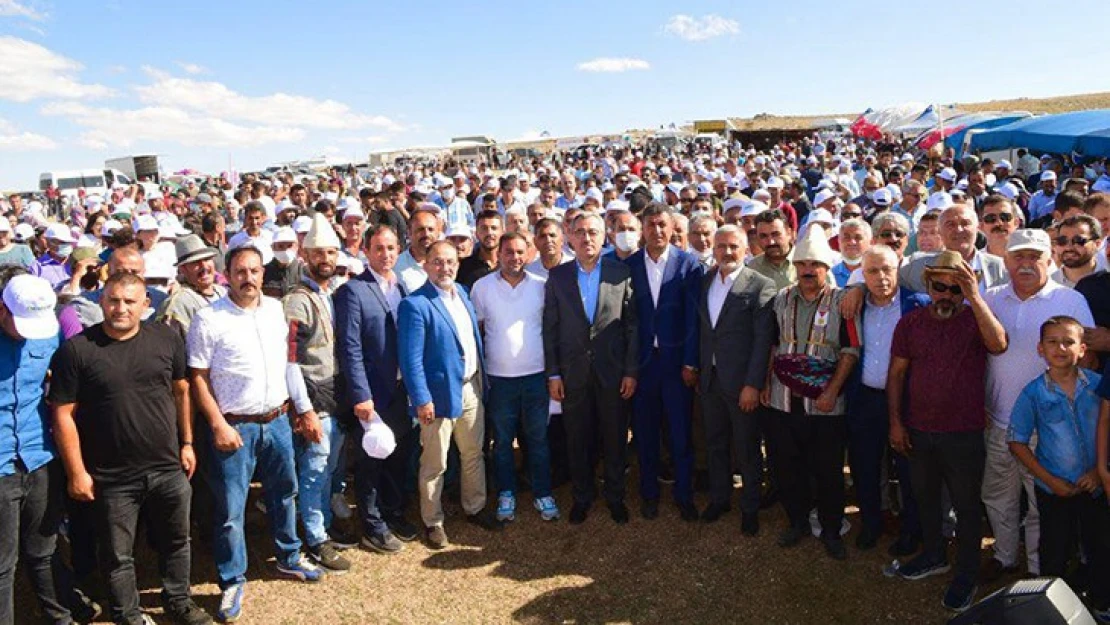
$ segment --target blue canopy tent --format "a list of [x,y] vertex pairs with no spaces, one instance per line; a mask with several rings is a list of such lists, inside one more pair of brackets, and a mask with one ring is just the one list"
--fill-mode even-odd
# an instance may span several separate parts
[[957,129],[947,135],[944,141],[946,148],[951,148],[957,151],[958,156],[964,156],[959,153],[963,145],[965,135],[970,130],[986,130],[1006,125],[1024,119],[1032,117],[1031,113],[1023,112],[993,113],[982,113],[972,114],[958,120],[953,120],[953,124]]
[[1060,154],[1074,153],[1089,156],[1110,156],[1110,109],[1099,109],[1030,118],[981,132],[974,133],[969,142],[969,150],[988,151],[1024,147],[1032,150]]

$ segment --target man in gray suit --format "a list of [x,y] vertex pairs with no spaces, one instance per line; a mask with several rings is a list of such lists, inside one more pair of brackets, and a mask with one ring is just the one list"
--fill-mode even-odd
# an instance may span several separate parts
[[[1009,282],[1009,278],[1002,258],[976,249],[975,243],[979,225],[977,214],[970,204],[957,204],[943,211],[940,221],[941,235],[945,249],[958,252],[975,272],[979,280],[980,292],[984,292],[988,288]],[[928,292],[922,277],[927,264],[937,253],[917,253],[903,264],[899,272],[899,283],[911,290],[922,293]]]
[[700,323],[700,356],[699,389],[701,393],[710,487],[710,503],[701,518],[708,522],[715,521],[729,509],[732,488],[730,441],[739,462],[744,486],[741,496],[741,531],[748,536],[757,535],[762,467],[758,426],[759,394],[766,382],[768,362],[774,328],[774,316],[770,304],[777,292],[774,281],[744,266],[744,260],[748,245],[745,231],[734,225],[724,225],[715,232],[713,240],[714,266],[703,279],[698,308]]
[[604,495],[614,521],[626,524],[629,515],[624,501],[629,400],[635,391],[637,372],[637,319],[629,269],[623,262],[600,257],[606,227],[602,218],[595,213],[584,213],[575,219],[572,227],[576,260],[551,269],[545,289],[543,332],[546,371],[550,397],[562,403],[574,500],[569,522],[573,524],[583,523],[595,494],[592,448],[600,429],[605,465]]

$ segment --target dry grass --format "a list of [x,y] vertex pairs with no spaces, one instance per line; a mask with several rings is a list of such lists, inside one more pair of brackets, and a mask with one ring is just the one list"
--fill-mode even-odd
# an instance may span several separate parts
[[[354,564],[352,572],[311,586],[277,579],[273,572],[272,547],[261,516],[251,507],[248,516],[251,562],[242,623],[527,623],[541,625],[571,623],[737,623],[788,624],[944,623],[948,616],[940,604],[947,577],[911,582],[884,578],[880,571],[889,559],[884,553],[890,538],[866,554],[851,548],[848,562],[835,562],[827,558],[816,539],[787,551],[774,546],[774,538],[785,523],[779,508],[764,513],[761,534],[754,539],[741,536],[735,511],[714,525],[682,523],[673,507],[664,504],[659,520],[648,522],[638,517],[636,497],[629,496],[633,519],[627,526],[615,526],[603,505],[596,506],[584,526],[570,526],[566,521],[544,524],[522,497],[517,521],[501,533],[490,534],[463,522],[459,506],[449,504],[447,530],[454,545],[439,553],[411,542],[401,554],[389,557],[356,550],[346,552]],[[213,614],[219,601],[212,562],[205,547],[194,550],[194,590],[199,604]],[[154,557],[147,551],[138,558],[144,607],[161,620]],[[21,623],[31,623],[32,599],[22,579],[15,595]],[[566,512],[571,498],[565,486],[556,493]]]

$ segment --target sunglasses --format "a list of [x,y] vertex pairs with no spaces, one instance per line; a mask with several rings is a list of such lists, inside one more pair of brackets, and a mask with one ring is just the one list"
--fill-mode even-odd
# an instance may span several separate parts
[[1000,213],[998,214],[992,214],[984,215],[982,219],[983,223],[988,224],[993,224],[997,222],[1008,223],[1012,222],[1016,216],[1010,213]]
[[906,237],[907,233],[900,231],[894,230],[889,231],[883,231],[879,233],[879,237],[883,239],[887,239],[900,240]]
[[842,213],[842,219],[845,220],[857,218],[861,218],[863,213],[853,213],[849,212],[847,213]]
[[930,289],[938,293],[950,293],[957,296],[962,295],[962,288],[958,285],[946,285],[941,283],[935,282],[930,282]]
[[1063,236],[1059,236],[1054,239],[1054,243],[1058,246],[1067,246],[1069,243],[1076,246],[1083,246],[1095,239],[1077,235],[1070,238]]

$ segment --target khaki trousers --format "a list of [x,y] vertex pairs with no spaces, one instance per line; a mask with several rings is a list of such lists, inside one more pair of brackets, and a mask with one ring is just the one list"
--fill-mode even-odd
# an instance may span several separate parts
[[421,454],[418,480],[421,514],[424,525],[429,528],[443,525],[444,517],[441,498],[449,446],[453,438],[459,450],[461,463],[461,502],[466,515],[478,514],[486,504],[486,475],[482,450],[484,437],[484,409],[480,400],[482,389],[479,375],[475,375],[470,382],[463,386],[463,414],[456,419],[436,418],[431,425],[420,424],[420,438],[423,449]]

